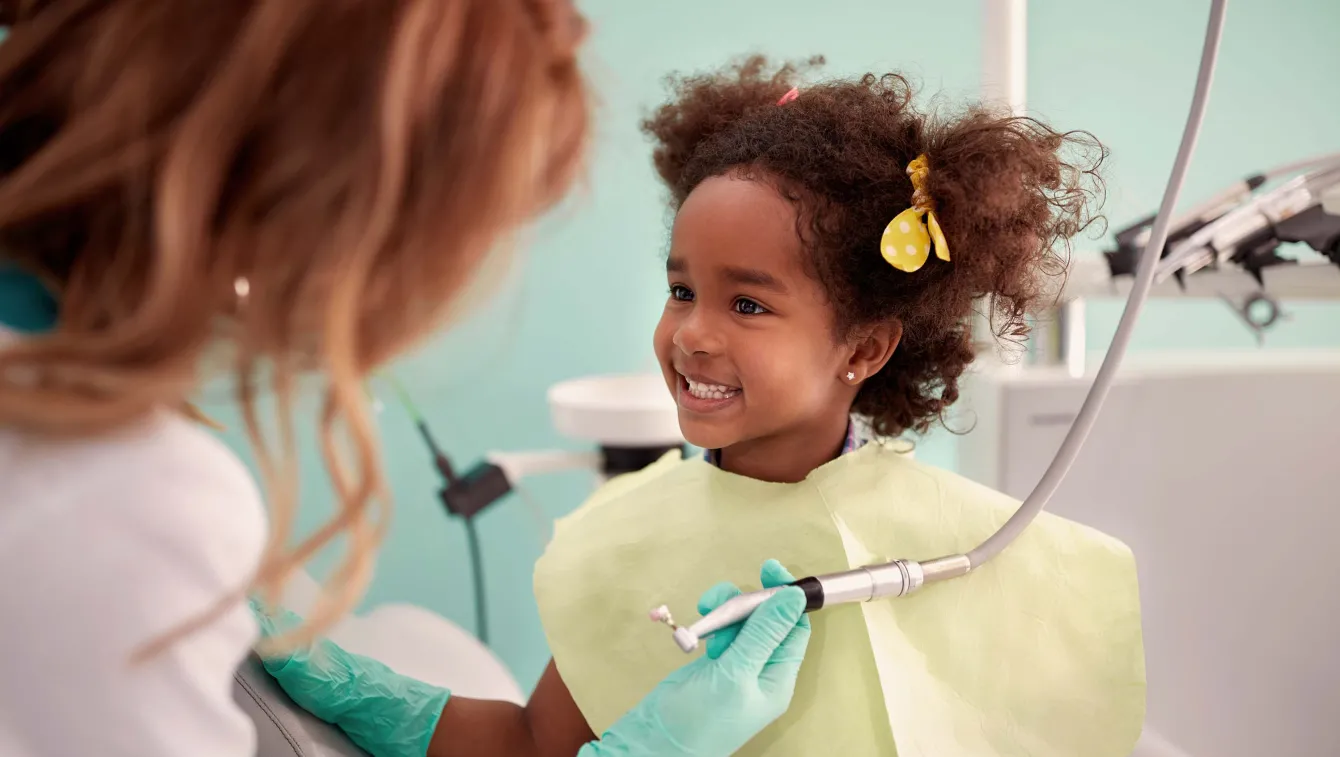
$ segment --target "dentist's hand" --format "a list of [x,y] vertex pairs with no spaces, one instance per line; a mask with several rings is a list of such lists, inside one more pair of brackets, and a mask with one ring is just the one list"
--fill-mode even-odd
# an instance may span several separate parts
[[[378,661],[351,653],[327,640],[320,640],[311,649],[300,649],[263,659],[264,667],[296,704],[322,720],[341,728],[356,745],[375,757],[423,757],[450,696],[450,691],[398,674]],[[281,607],[270,611],[253,599],[251,606],[264,638],[271,638],[302,623],[301,617]]]
[[[810,636],[809,620],[804,614],[806,600],[802,590],[788,587],[762,604],[745,622],[719,632],[709,640],[706,655],[669,675],[639,704],[610,728],[599,740],[584,747],[578,757],[729,757],[787,710]],[[705,614],[741,592],[738,588],[724,583],[706,592],[698,608]],[[762,581],[765,588],[788,584],[795,579],[779,564],[771,560],[763,565]]]

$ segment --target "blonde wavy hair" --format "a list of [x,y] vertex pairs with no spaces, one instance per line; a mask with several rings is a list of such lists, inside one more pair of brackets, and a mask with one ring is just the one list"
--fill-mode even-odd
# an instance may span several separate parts
[[[562,197],[579,169],[588,131],[588,98],[575,56],[586,26],[566,0],[0,0],[0,19],[13,27],[0,49],[0,245],[5,257],[45,277],[62,301],[59,324],[52,333],[0,353],[0,424],[46,434],[86,435],[129,424],[162,407],[185,408],[220,357],[233,377],[271,512],[270,540],[253,584],[153,645],[156,649],[211,621],[249,590],[276,601],[288,575],[341,534],[349,547],[304,627],[286,635],[279,646],[307,643],[347,612],[364,593],[390,505],[363,383],[374,369],[435,329],[500,238]],[[292,546],[297,500],[293,410],[296,381],[308,372],[322,377],[321,451],[339,501],[336,516]],[[263,429],[256,403],[262,392],[273,394],[279,411],[274,430]]]

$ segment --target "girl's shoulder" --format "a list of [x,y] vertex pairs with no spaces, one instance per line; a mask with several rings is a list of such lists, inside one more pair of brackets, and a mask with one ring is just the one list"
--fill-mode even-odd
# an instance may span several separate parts
[[[872,443],[858,452],[835,461],[832,473],[819,479],[818,483],[826,498],[848,517],[860,518],[862,514],[886,513],[896,507],[899,523],[930,527],[934,524],[954,523],[955,542],[962,551],[973,548],[997,529],[1022,506],[1020,500],[957,473],[916,460],[895,445]],[[1044,509],[1021,537],[1035,548],[1071,551],[1078,544],[1125,559],[1129,558],[1130,549],[1117,538]]]
[[555,521],[555,535],[585,517],[609,504],[627,496],[684,467],[702,463],[700,457],[692,454],[685,455],[677,451],[667,453],[656,462],[638,471],[617,476],[602,483],[585,501],[569,514]]

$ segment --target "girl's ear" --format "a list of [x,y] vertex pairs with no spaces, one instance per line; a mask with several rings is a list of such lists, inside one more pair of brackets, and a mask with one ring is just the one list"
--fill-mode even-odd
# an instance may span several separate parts
[[898,321],[874,326],[858,334],[852,346],[852,353],[848,361],[845,374],[842,378],[849,383],[858,384],[879,372],[891,358],[899,343],[902,333],[902,325]]

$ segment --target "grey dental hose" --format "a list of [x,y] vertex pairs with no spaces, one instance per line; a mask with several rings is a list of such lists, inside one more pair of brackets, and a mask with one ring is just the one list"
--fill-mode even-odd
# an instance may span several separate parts
[[[1152,232],[1141,256],[1134,283],[1114,337],[1084,403],[1050,466],[1022,505],[996,533],[968,553],[921,561],[905,560],[822,576],[802,578],[794,583],[806,593],[808,612],[847,602],[864,602],[879,598],[906,596],[928,583],[959,577],[986,563],[1013,542],[1041,512],[1070,469],[1098,417],[1129,344],[1139,314],[1148,296],[1204,117],[1221,39],[1227,0],[1212,0],[1195,90],[1179,148]],[[686,653],[696,648],[700,639],[744,620],[762,603],[779,591],[780,587],[736,596],[688,627],[676,627],[663,607],[653,611],[652,617],[673,627],[675,641]]]
[[970,570],[990,560],[1016,539],[1044,507],[1069,470],[1088,436],[1105,401],[1130,341],[1139,314],[1150,292],[1159,259],[1168,235],[1169,227],[1196,144],[1206,108],[1219,48],[1227,0],[1213,0],[1194,95],[1178,152],[1151,236],[1141,256],[1133,288],[1105,357],[1087,397],[1053,461],[1023,504],[998,531],[966,555]]

